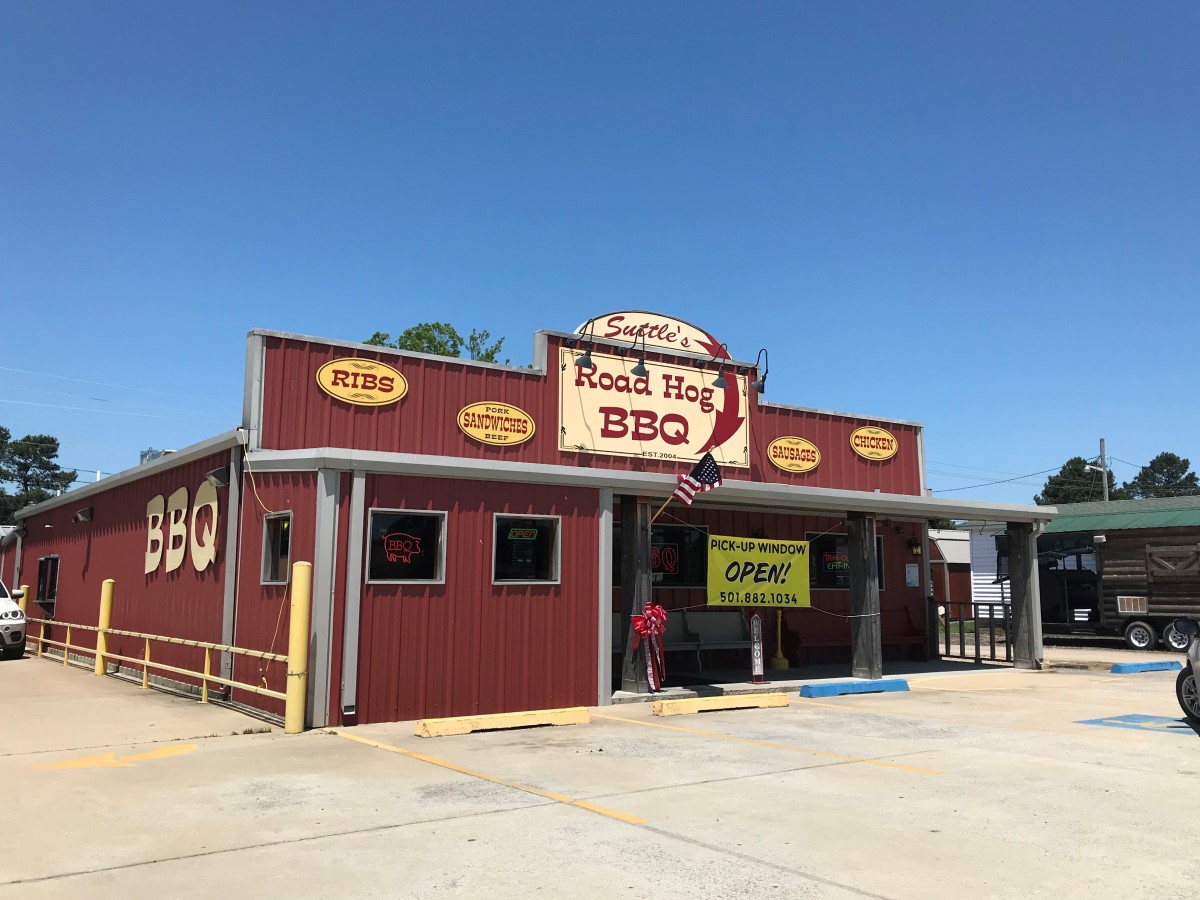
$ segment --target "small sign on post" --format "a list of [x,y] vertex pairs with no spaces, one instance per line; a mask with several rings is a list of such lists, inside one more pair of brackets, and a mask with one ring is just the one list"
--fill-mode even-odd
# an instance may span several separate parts
[[762,616],[756,611],[751,617],[751,643],[752,679],[751,683],[758,684],[766,683],[764,676],[764,668]]

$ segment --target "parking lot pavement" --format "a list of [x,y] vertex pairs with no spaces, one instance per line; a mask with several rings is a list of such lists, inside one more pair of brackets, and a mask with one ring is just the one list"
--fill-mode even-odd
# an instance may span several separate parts
[[[1086,671],[989,671],[911,678],[912,691],[811,701],[792,696],[790,707],[656,718],[646,704],[598,708],[590,725],[416,739],[410,722],[287,736],[277,733],[132,743],[113,750],[118,766],[62,767],[96,754],[57,749],[0,756],[0,777],[22,819],[0,861],[0,897],[176,897],[289,893],[297,897],[816,897],[1179,897],[1192,894],[1193,854],[1184,826],[1196,808],[1186,789],[1199,771],[1196,733],[1180,725],[1171,672],[1119,676]],[[198,703],[157,696],[194,712]],[[75,670],[61,674],[101,682]]]

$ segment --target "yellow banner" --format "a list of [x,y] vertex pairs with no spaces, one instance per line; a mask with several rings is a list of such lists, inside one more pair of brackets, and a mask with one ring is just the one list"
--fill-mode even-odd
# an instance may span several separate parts
[[790,541],[709,535],[708,551],[707,605],[717,606],[809,607],[810,601],[809,541]]

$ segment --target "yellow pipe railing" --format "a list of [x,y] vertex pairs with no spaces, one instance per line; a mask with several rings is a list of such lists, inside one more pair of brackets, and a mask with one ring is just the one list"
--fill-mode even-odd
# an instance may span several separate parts
[[[112,605],[115,583],[109,578],[102,586],[100,613],[97,626],[42,619],[28,619],[39,626],[36,655],[42,658],[46,647],[62,648],[62,666],[68,666],[71,652],[94,657],[94,674],[106,674],[107,661],[123,662],[142,670],[142,688],[149,688],[149,671],[153,670],[194,677],[200,681],[202,703],[207,703],[210,683],[229,687],[285,701],[285,732],[298,733],[304,729],[307,694],[307,671],[311,594],[311,563],[298,562],[293,565],[292,573],[289,653],[285,655],[210,642],[111,628]],[[212,655],[214,651],[264,660],[285,662],[287,667],[286,692],[274,691],[265,687],[212,675]],[[152,661],[151,641],[204,649],[204,663],[202,672]],[[141,659],[108,652],[108,636],[122,636],[143,640],[143,654]],[[96,648],[91,648],[72,644],[72,631],[96,631]],[[56,641],[45,636],[46,627],[52,625],[66,627],[65,641]]]

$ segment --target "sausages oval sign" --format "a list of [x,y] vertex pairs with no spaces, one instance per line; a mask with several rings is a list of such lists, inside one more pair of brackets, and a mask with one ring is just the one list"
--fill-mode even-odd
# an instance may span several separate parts
[[408,387],[407,382],[403,375],[384,363],[368,359],[352,358],[339,358],[326,363],[319,368],[316,374],[317,383],[323,391],[335,398],[351,404],[365,406],[383,406],[397,402],[406,395]]
[[820,464],[820,451],[811,441],[795,436],[784,436],[775,439],[768,447],[767,454],[771,463],[784,472],[802,473],[814,470]]
[[482,443],[499,446],[508,446],[522,443],[533,437],[536,427],[533,419],[529,414],[514,406],[495,402],[478,402],[463,408],[459,413],[457,419],[460,430],[469,437]]
[[889,459],[896,455],[898,448],[898,442],[894,435],[881,428],[869,426],[856,429],[850,436],[850,443],[854,452],[865,459],[879,461]]

